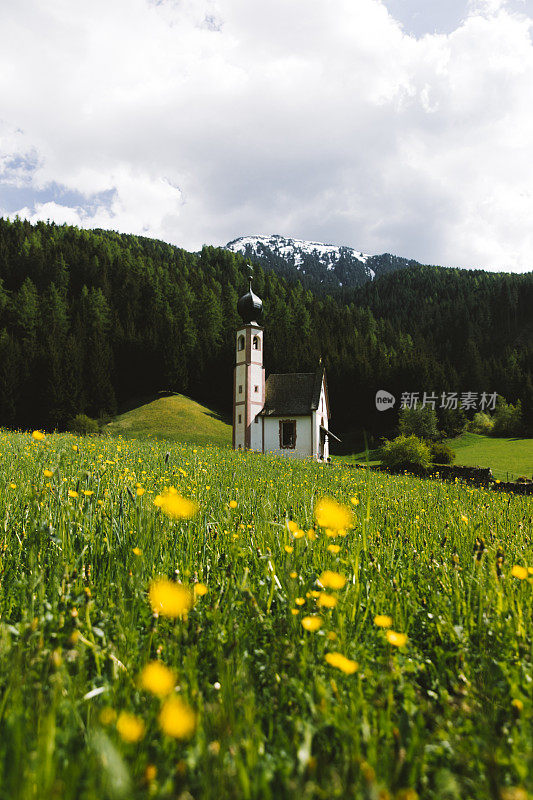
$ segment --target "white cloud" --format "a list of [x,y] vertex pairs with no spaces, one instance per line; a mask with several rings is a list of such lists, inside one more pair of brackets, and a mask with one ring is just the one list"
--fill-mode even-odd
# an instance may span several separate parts
[[[476,0],[465,7],[464,22],[449,35],[407,36],[379,0],[277,0],[261,4],[243,0],[93,1],[83,6],[64,0],[23,0],[0,8],[3,45],[0,55],[0,211],[160,237],[194,250],[205,243],[223,243],[241,234],[273,232],[352,245],[367,252],[389,251],[431,263],[530,270],[533,167],[533,50],[530,19],[501,0]],[[12,209],[2,202],[2,179],[34,187],[36,202]],[[52,184],[83,195],[88,202],[43,201],[42,195]]]

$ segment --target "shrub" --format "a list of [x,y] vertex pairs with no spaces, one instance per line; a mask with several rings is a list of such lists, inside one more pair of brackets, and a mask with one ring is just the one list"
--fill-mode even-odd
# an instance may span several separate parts
[[386,441],[382,453],[382,462],[386,465],[394,469],[412,469],[412,468],[425,470],[429,468],[431,463],[430,451],[427,444],[414,435],[407,436],[401,435],[392,441]]
[[494,426],[492,431],[493,435],[500,436],[508,436],[519,435],[522,431],[522,412],[520,399],[515,405],[507,404],[503,398],[499,398],[494,415]]
[[421,439],[433,440],[438,437],[437,422],[437,415],[435,411],[432,407],[426,405],[413,408],[402,408],[399,413],[399,433],[404,436],[409,436],[413,435]]
[[84,414],[78,414],[68,423],[68,429],[73,433],[82,435],[98,433],[99,429],[98,422]]
[[455,453],[446,443],[442,442],[432,443],[430,449],[431,459],[434,464],[441,464],[443,465],[452,464],[455,459]]
[[470,431],[475,433],[487,435],[491,433],[494,427],[494,421],[490,415],[484,412],[477,412],[470,423],[469,426]]

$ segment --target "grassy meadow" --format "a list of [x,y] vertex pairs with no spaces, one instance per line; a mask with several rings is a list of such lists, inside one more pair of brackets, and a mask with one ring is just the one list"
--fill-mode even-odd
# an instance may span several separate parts
[[533,789],[533,676],[531,622],[533,615],[533,505],[531,499],[409,477],[367,473],[340,463],[325,465],[208,447],[129,439],[53,435],[37,441],[29,434],[0,433],[0,799],[101,800],[105,798],[191,798],[415,800],[419,798],[525,800]]
[[[533,473],[533,438],[510,438],[486,436],[469,432],[465,432],[458,437],[446,441],[456,455],[454,463],[458,465],[490,467],[495,478],[502,480],[512,480],[521,476],[532,477]],[[367,457],[369,465],[377,465],[381,463],[381,447],[367,451],[362,451],[352,455],[339,457],[347,463],[367,463]]]

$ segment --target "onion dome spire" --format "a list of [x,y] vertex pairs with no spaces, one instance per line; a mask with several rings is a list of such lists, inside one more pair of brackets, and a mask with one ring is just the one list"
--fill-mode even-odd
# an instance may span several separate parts
[[261,313],[263,305],[262,300],[252,292],[252,276],[249,276],[249,291],[238,300],[237,307],[238,312],[245,324],[253,324],[258,325],[257,319]]

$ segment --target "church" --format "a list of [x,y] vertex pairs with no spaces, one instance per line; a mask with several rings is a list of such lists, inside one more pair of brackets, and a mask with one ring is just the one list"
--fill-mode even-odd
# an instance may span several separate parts
[[330,411],[325,371],[321,363],[315,373],[270,374],[266,382],[263,364],[264,341],[263,328],[258,322],[262,309],[262,300],[252,292],[251,277],[249,291],[238,300],[237,309],[243,323],[236,332],[236,356],[234,372],[233,403],[233,449],[246,450],[319,460],[327,460],[329,456],[329,437],[338,440],[329,430]]

